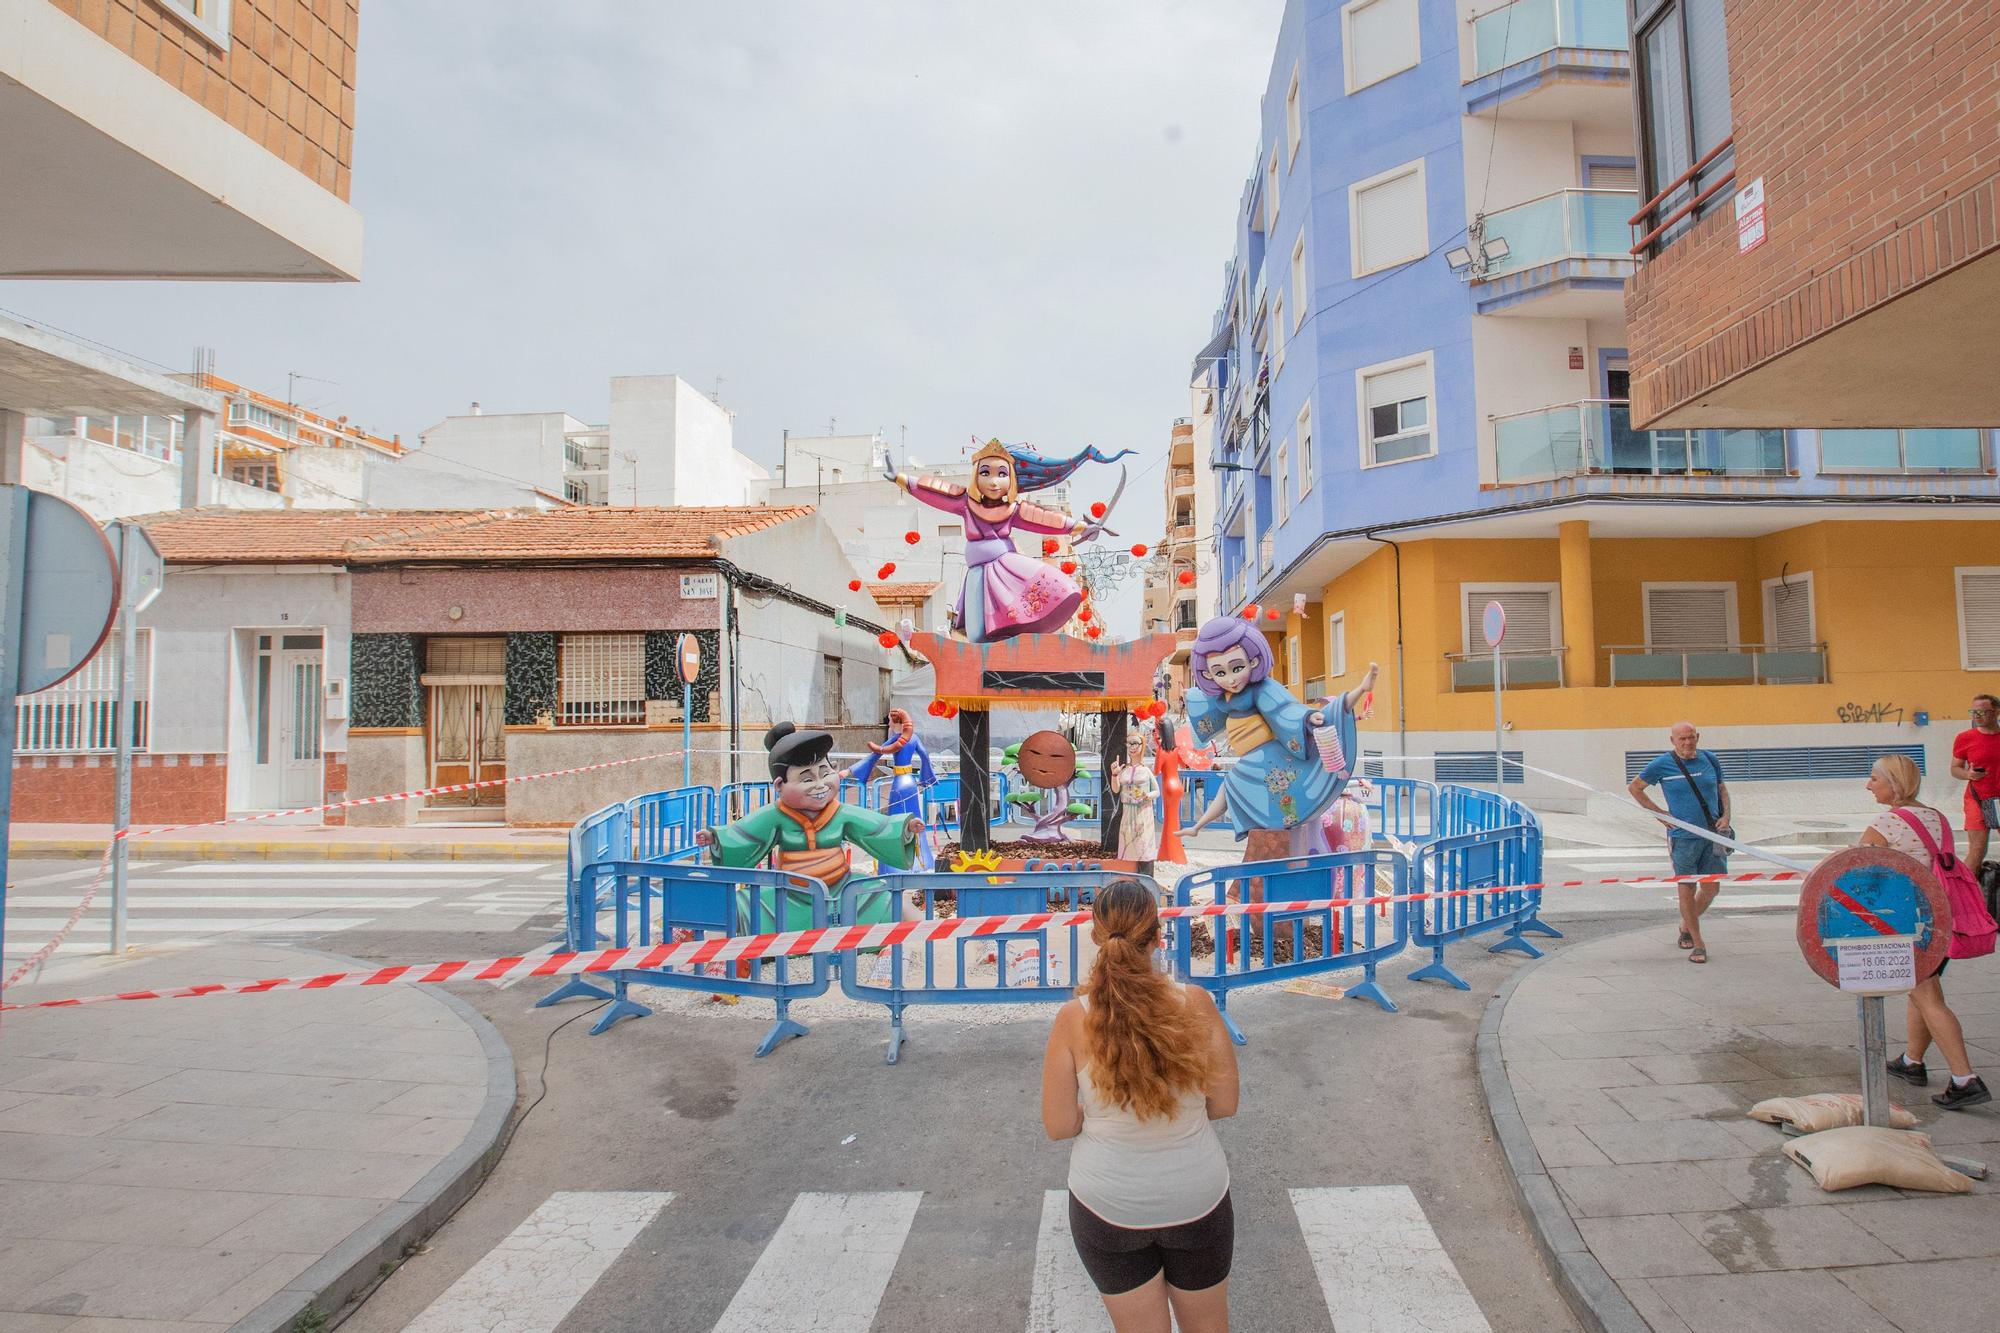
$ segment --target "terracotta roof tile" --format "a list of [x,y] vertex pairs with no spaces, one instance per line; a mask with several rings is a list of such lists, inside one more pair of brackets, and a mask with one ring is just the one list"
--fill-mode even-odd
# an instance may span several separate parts
[[892,582],[888,583],[870,583],[866,585],[868,592],[879,603],[904,603],[925,601],[941,587],[940,582]]
[[512,509],[473,511],[409,510],[297,510],[249,511],[213,507],[165,512],[139,519],[170,563],[316,563],[385,564],[412,561],[648,560],[714,556],[714,541],[751,533],[813,514],[812,506],[739,507]]

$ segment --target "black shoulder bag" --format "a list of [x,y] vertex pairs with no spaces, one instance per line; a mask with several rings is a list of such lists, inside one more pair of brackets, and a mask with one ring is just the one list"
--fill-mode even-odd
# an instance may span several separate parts
[[[1710,831],[1729,837],[1733,830],[1722,827],[1708,805],[1688,766],[1677,754],[1670,751],[1670,754],[1690,788],[1702,813],[1704,822]],[[1703,752],[1697,751],[1697,758],[1706,757],[1720,785],[1723,780],[1718,765]]]

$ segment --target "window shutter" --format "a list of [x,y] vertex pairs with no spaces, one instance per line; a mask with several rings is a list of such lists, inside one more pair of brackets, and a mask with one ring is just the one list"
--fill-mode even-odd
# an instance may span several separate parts
[[1598,163],[1591,166],[1588,183],[1588,188],[1611,190],[1637,190],[1637,167],[1630,165],[1614,165]]
[[1720,648],[1731,644],[1727,588],[1653,588],[1646,591],[1649,623],[1648,647],[1675,648]]
[[1498,591],[1467,586],[1464,593],[1467,615],[1467,653],[1487,651],[1481,628],[1484,609],[1489,601],[1499,601],[1508,621],[1502,647],[1505,652],[1547,650],[1555,648],[1557,619],[1555,594],[1544,590]]
[[1368,377],[1366,382],[1367,404],[1370,408],[1395,404],[1407,400],[1425,397],[1427,393],[1427,371],[1424,365],[1418,364]]
[[1772,613],[1772,639],[1768,647],[1806,647],[1812,644],[1812,614],[1810,584],[1804,581],[1774,584],[1770,590]]
[[1352,45],[1350,57],[1354,86],[1361,87],[1416,64],[1419,57],[1417,25],[1412,21],[1411,9],[1417,0],[1377,0],[1349,12],[1348,38]]
[[1356,193],[1355,201],[1359,264],[1364,271],[1380,268],[1422,254],[1426,237],[1423,179],[1421,172],[1413,171]]
[[1963,628],[1965,661],[1969,670],[2000,670],[2000,572],[1966,572],[1960,575],[1960,610]]

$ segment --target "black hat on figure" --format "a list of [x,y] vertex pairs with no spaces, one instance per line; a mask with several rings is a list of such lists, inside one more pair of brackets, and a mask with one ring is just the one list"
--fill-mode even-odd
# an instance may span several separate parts
[[818,730],[799,730],[792,722],[779,722],[766,732],[763,743],[768,753],[769,770],[773,779],[782,778],[794,766],[815,764],[826,759],[833,748],[834,740],[830,733]]

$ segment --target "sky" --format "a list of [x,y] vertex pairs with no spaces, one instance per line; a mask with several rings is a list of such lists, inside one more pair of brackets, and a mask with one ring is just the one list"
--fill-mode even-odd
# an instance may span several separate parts
[[[478,400],[486,411],[562,410],[603,422],[612,375],[677,372],[734,411],[736,447],[769,467],[784,433],[886,431],[897,456],[950,460],[973,435],[1028,442],[1043,451],[1138,449],[1117,527],[1128,542],[1158,536],[1162,510],[1159,467],[1173,418],[1187,414],[1189,364],[1208,336],[1242,186],[1255,158],[1259,109],[1284,0],[769,0],[721,5],[680,0],[370,0],[362,6],[353,201],[365,219],[365,263],[359,284],[0,283],[0,306],[179,371],[199,344],[215,348],[219,374],[279,394],[296,371],[300,403],[406,439]],[[1115,632],[1138,628],[1131,590],[1108,604]],[[1074,486],[1079,502],[1109,497],[1115,475]]]

